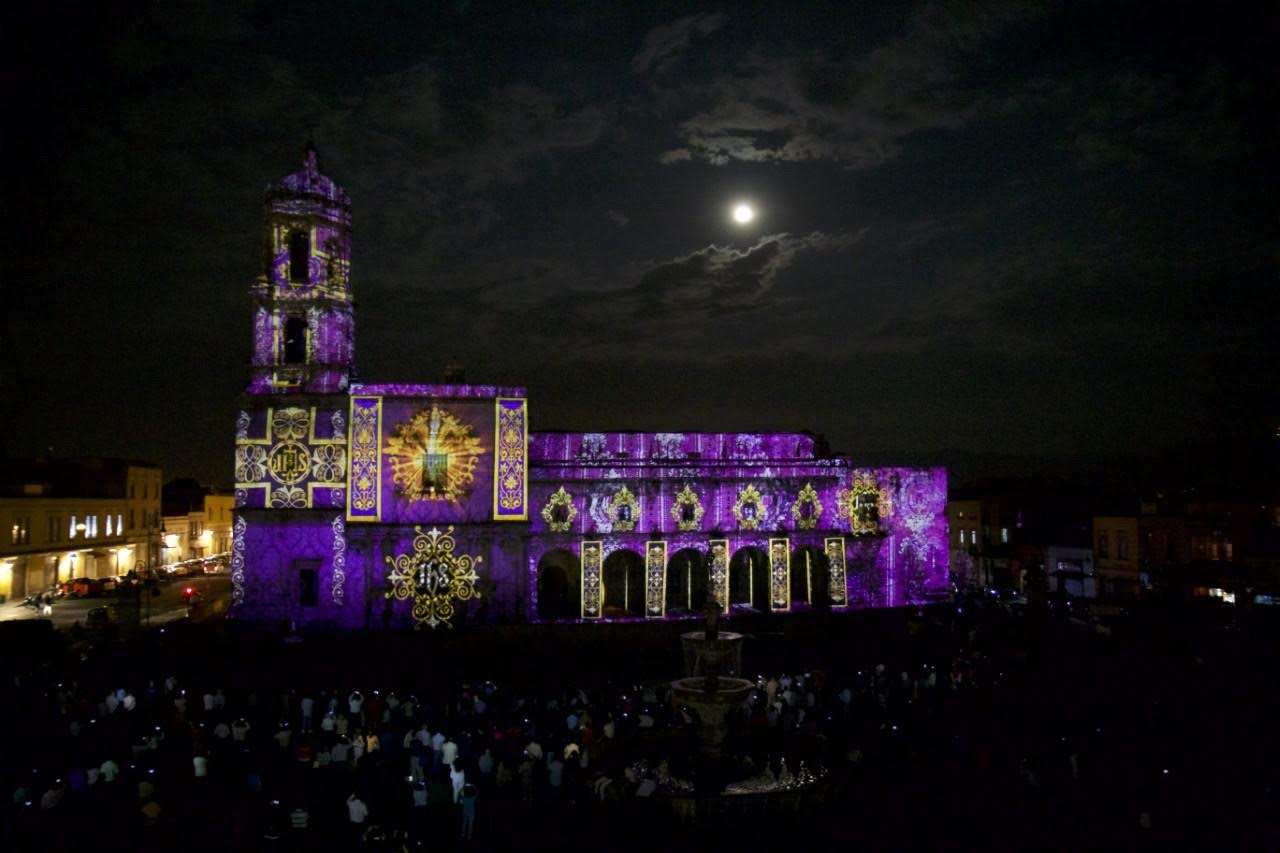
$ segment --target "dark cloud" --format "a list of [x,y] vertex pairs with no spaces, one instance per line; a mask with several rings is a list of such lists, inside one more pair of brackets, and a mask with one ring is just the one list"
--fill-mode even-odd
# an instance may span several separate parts
[[642,298],[646,311],[675,313],[694,320],[724,314],[761,309],[776,304],[778,297],[772,294],[778,276],[803,254],[813,252],[844,251],[857,244],[869,230],[865,228],[855,234],[826,234],[818,231],[807,235],[778,234],[762,238],[755,245],[743,250],[727,246],[712,245],[675,259],[653,265],[643,272],[635,287],[635,293]]
[[661,153],[660,162],[667,164],[696,157],[719,166],[735,161],[758,162],[832,161],[848,169],[871,168],[897,156],[901,138],[923,130],[956,127],[992,105],[997,93],[972,83],[965,74],[966,58],[986,49],[1007,30],[1037,15],[1036,4],[998,5],[978,8],[928,3],[914,15],[905,33],[864,54],[835,58],[817,50],[783,56],[750,55],[737,64],[732,73],[718,77],[700,93],[709,105],[678,125],[681,147]]
[[641,48],[631,61],[631,70],[637,74],[652,70],[660,70],[667,59],[689,47],[691,41],[696,34],[704,36],[714,32],[724,24],[726,16],[719,13],[693,15],[656,27],[648,32],[644,38]]

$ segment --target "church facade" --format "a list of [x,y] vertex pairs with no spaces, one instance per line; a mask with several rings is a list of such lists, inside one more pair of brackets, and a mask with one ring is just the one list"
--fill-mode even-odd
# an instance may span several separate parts
[[251,292],[253,347],[235,432],[235,513],[231,567],[233,619],[368,629],[456,626],[466,624],[694,617],[711,597],[729,614],[897,606],[940,599],[949,591],[945,470],[858,466],[809,433],[612,433],[530,432],[530,405],[524,388],[469,384],[371,384],[354,382],[354,309],[350,283],[351,204],[343,190],[320,172],[317,154],[308,149],[302,168],[269,187],[264,208],[262,271]]

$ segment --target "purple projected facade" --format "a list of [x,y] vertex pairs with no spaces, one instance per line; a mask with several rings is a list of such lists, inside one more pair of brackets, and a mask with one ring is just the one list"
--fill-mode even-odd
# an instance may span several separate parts
[[525,389],[478,384],[353,384],[353,317],[349,282],[350,202],[308,148],[304,166],[267,190],[263,275],[253,289],[254,343],[250,377],[236,425],[236,518],[232,566],[234,617],[249,620],[279,620],[354,628],[432,627],[477,622],[578,621],[695,617],[711,596],[730,614],[897,606],[937,600],[947,594],[946,474],[942,469],[868,468],[830,452],[808,433],[531,433]]

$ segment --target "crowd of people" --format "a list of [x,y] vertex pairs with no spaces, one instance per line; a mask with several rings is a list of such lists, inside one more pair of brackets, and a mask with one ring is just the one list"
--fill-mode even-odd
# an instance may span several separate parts
[[[413,675],[395,683],[351,683],[351,667],[325,667],[307,684],[261,681],[224,686],[195,672],[158,671],[131,681],[114,678],[111,666],[73,672],[57,682],[49,672],[26,675],[10,686],[33,698],[34,743],[10,753],[28,757],[28,766],[10,766],[9,840],[50,849],[76,849],[91,839],[96,849],[419,849],[579,831],[639,819],[648,834],[681,812],[669,804],[697,790],[679,783],[697,776],[696,712],[674,700],[665,680],[580,683],[553,662],[529,662],[547,667],[545,684],[503,686],[480,679],[448,684]],[[1157,689],[1127,724],[1117,721],[1118,706],[1083,682],[1079,671],[1057,671],[1055,690],[1041,689],[1046,667],[1061,667],[1008,644],[1014,628],[1002,612],[976,602],[935,611],[891,660],[863,660],[851,649],[844,667],[832,666],[756,676],[754,693],[731,715],[724,749],[727,778],[782,780],[805,770],[812,784],[789,800],[811,829],[835,836],[850,829],[841,802],[880,812],[858,837],[914,822],[929,827],[932,814],[999,815],[1027,829],[1039,820],[1061,832],[1157,832],[1176,819],[1173,808],[1191,764],[1165,741],[1169,722],[1157,708],[1166,691]],[[1085,813],[1064,819],[1053,806],[1068,803]]]

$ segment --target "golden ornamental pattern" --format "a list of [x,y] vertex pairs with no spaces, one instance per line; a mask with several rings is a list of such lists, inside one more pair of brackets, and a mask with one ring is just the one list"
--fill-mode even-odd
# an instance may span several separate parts
[[609,514],[613,532],[629,532],[634,530],[638,522],[639,509],[636,497],[628,490],[626,486],[622,486],[618,492],[614,494],[609,503]]
[[816,491],[810,483],[806,483],[799,493],[791,508],[791,515],[798,529],[807,530],[816,528],[823,509],[823,506]]
[[412,599],[412,615],[417,631],[425,624],[433,629],[442,624],[449,628],[455,612],[454,601],[463,602],[476,597],[476,584],[479,578],[474,569],[482,561],[482,557],[455,553],[454,527],[450,526],[443,532],[434,527],[427,531],[415,525],[416,535],[412,543],[413,551],[384,559],[391,567],[387,578],[392,588],[385,593],[385,598],[400,601]]
[[698,530],[705,513],[705,509],[698,496],[687,483],[682,490],[675,497],[669,514],[679,530],[685,532]]
[[754,485],[749,484],[739,491],[737,498],[732,508],[733,514],[737,521],[739,528],[746,530],[754,530],[759,528],[763,511],[763,500],[761,495]]
[[352,427],[350,481],[350,497],[352,509],[363,514],[371,514],[377,509],[379,478],[379,429],[380,411],[376,405],[356,405],[352,412]]
[[497,506],[508,515],[523,515],[525,506],[526,442],[525,410],[523,406],[514,407],[499,405],[497,431],[498,436],[496,482]]
[[408,501],[431,500],[455,501],[468,495],[474,480],[474,470],[482,449],[480,441],[471,426],[464,424],[445,410],[433,406],[417,413],[407,421],[397,425],[395,433],[388,438],[387,447],[394,483]]
[[556,492],[550,495],[548,501],[541,511],[541,515],[549,531],[561,533],[570,531],[578,512],[571,495],[561,486]]

